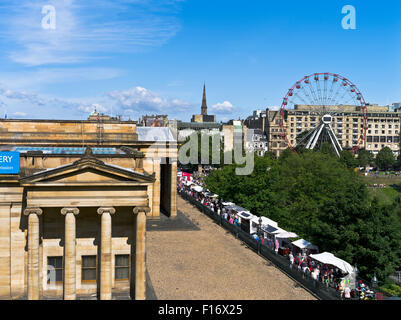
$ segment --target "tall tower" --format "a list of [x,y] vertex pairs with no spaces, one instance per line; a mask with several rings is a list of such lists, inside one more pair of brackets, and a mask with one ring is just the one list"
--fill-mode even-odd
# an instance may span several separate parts
[[206,94],[205,83],[204,85],[203,92],[203,96],[201,110],[201,114],[203,115],[207,115],[207,109]]

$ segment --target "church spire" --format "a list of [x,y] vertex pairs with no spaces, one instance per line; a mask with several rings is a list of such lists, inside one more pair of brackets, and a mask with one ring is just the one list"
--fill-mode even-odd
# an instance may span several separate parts
[[201,110],[201,114],[203,115],[207,115],[207,110],[206,93],[205,84],[204,82],[203,92],[203,96]]

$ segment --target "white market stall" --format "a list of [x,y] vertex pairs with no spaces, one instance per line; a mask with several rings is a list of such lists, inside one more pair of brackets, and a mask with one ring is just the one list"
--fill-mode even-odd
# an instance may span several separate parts
[[286,231],[286,230],[279,228],[275,231],[273,233],[275,241],[275,242],[278,241],[279,247],[279,252],[281,255],[285,255],[289,253],[290,252],[291,242],[292,241],[288,239],[294,238],[298,238],[298,235],[295,233]]
[[300,249],[301,252],[303,256],[304,255],[306,251],[306,249],[311,250],[309,251],[316,254],[317,252],[318,254],[318,247],[307,241],[303,239],[299,239],[297,240],[292,242],[292,245],[299,249],[297,253],[298,253]]
[[241,211],[237,213],[237,214],[239,218],[240,226],[242,230],[248,233],[252,233],[250,231],[251,227],[250,222],[252,218],[253,220],[254,215],[253,215],[248,211]]
[[198,192],[202,192],[203,190],[204,189],[200,186],[196,185],[192,185],[191,187],[194,191]]
[[[252,220],[251,218],[250,234],[253,234],[258,232],[259,224],[259,218],[261,218],[257,216],[253,216]],[[278,223],[264,216],[261,217],[262,220],[262,230],[264,229],[263,227],[266,226],[270,226],[277,229],[278,227]]]
[[331,253],[327,252],[322,252],[324,253],[316,254],[311,254],[310,257],[315,260],[324,264],[326,264],[334,266],[341,270],[345,273],[349,274],[353,273],[354,269],[349,263],[335,256]]

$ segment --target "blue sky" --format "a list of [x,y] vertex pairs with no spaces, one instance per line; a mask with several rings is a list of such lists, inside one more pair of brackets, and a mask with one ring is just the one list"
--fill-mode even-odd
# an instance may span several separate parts
[[[45,0],[41,1],[15,0],[0,0],[0,116],[6,111],[9,118],[42,118],[85,119],[95,105],[100,111],[137,120],[142,114],[161,113],[188,122],[192,114],[200,112],[203,82],[206,82],[209,113],[217,113],[219,121],[249,116],[253,110],[270,106],[279,106],[288,89],[303,76],[316,72],[339,73],[354,82],[363,93],[367,102],[385,105],[401,101],[401,2],[396,0],[378,1],[310,0],[306,1],[160,0]],[[356,30],[343,30],[341,23],[344,16],[341,12],[343,5],[353,5],[356,10]],[[52,5],[56,10],[56,30],[42,28],[43,5]]]

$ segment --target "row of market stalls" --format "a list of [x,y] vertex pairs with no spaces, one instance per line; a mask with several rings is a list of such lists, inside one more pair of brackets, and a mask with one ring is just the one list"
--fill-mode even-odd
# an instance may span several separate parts
[[[231,202],[222,202],[222,205],[225,209],[238,217],[240,228],[251,235],[260,235],[261,238],[270,240],[274,243],[278,242],[279,246],[278,253],[284,255],[288,254],[290,249],[294,255],[300,254],[303,256],[307,255],[312,259],[323,264],[333,266],[339,269],[353,282],[355,274],[354,269],[350,264],[328,252],[319,253],[319,248],[306,240],[301,238],[296,234],[285,230],[279,227],[277,222],[270,219],[264,216],[260,217],[253,215],[250,211]],[[186,177],[186,179],[181,179],[183,183],[192,190],[211,200],[217,199],[218,195],[210,192],[201,186],[194,183],[190,177]]]

